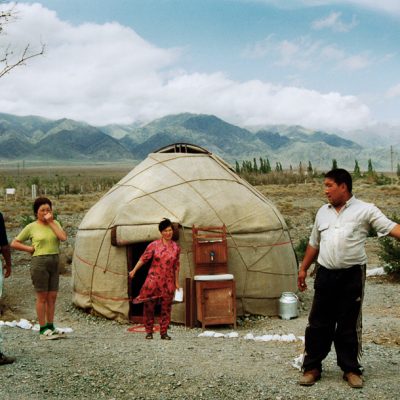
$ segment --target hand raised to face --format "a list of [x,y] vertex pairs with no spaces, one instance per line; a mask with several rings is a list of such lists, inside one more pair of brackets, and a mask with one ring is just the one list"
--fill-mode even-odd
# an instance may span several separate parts
[[44,204],[40,206],[37,212],[37,216],[38,220],[45,224],[49,223],[53,221],[53,215],[51,207],[47,204]]
[[44,215],[44,220],[48,223],[52,222],[53,220],[53,213],[50,211],[48,212]]

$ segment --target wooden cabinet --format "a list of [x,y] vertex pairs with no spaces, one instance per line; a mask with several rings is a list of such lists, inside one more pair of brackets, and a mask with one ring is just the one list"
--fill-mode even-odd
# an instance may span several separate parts
[[232,324],[236,329],[236,310],[235,287],[235,280],[225,280],[223,281],[195,281],[197,310],[197,320],[201,322],[203,330],[206,325]]
[[201,322],[203,330],[206,325],[231,324],[236,328],[236,298],[235,283],[233,275],[228,275],[228,254],[226,234],[226,227],[224,225],[218,227],[214,226],[202,227],[197,227],[193,226],[192,230],[193,242],[193,253],[195,268],[195,272],[193,290],[193,294],[196,305],[196,320]]

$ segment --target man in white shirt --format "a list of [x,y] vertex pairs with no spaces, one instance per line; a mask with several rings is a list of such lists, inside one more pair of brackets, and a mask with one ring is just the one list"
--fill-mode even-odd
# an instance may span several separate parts
[[315,293],[305,334],[305,354],[302,368],[304,373],[299,381],[299,385],[310,386],[321,378],[322,362],[329,352],[333,342],[335,346],[338,366],[344,371],[343,377],[353,389],[363,387],[361,359],[362,350],[361,345],[361,318],[367,257],[364,246],[370,227],[375,228],[379,236],[389,235],[400,240],[400,225],[388,219],[375,205],[356,199],[352,194],[352,177],[345,169],[333,169],[325,175],[324,186],[329,203],[319,209],[301,267],[298,274],[298,287],[301,292],[307,288],[306,282],[307,270],[316,259],[319,265],[314,284]]

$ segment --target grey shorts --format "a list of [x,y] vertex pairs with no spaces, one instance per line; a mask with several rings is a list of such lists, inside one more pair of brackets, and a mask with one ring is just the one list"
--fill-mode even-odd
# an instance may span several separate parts
[[31,267],[30,269],[32,282],[36,292],[41,292],[58,291],[59,285],[59,279],[58,254],[54,254],[52,255],[45,255],[32,257],[31,262]]

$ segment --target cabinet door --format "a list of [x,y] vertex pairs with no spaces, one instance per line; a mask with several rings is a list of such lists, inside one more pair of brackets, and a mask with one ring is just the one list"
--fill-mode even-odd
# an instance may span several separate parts
[[197,296],[197,312],[199,320],[208,324],[226,324],[235,323],[236,316],[235,291],[234,281],[207,281],[202,282],[197,282],[196,288]]
[[227,264],[227,245],[226,240],[217,240],[213,241],[212,240],[208,241],[199,241],[195,242],[195,264]]

